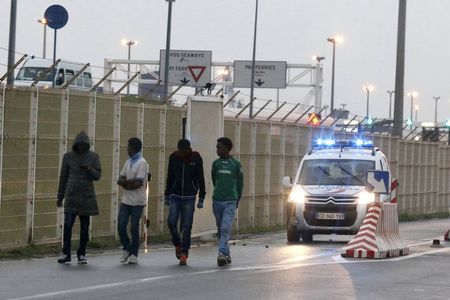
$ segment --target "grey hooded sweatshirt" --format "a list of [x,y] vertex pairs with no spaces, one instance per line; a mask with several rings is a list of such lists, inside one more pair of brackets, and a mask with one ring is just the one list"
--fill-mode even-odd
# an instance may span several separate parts
[[[63,158],[59,181],[58,196],[59,200],[65,199],[64,208],[64,213],[75,213],[82,216],[98,215],[99,212],[93,182],[99,180],[101,176],[101,167],[99,157],[95,152],[88,150],[81,154],[77,147],[82,143],[88,144],[90,149],[90,143],[89,138],[86,133],[82,132],[77,135],[74,141],[71,151],[65,154]],[[82,170],[79,165],[86,165],[90,167],[89,170]]]

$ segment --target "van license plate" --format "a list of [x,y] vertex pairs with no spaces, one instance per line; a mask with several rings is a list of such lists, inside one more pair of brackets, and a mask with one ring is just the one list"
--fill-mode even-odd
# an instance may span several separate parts
[[320,213],[316,213],[316,219],[329,220],[344,220],[345,218],[344,213],[324,213],[318,212]]

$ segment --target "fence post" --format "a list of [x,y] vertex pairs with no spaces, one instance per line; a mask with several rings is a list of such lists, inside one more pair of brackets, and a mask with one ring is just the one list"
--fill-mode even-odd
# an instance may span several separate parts
[[4,138],[4,124],[5,110],[4,112],[5,105],[6,89],[6,85],[0,85],[0,91],[1,95],[0,104],[0,214],[1,212],[2,192],[2,184],[3,164],[3,158]]
[[[96,129],[96,108],[97,102],[96,93],[91,93],[89,97],[89,102],[88,123],[88,134],[90,141],[91,145],[90,150],[95,151]],[[92,216],[90,216],[89,236],[91,239],[92,235],[92,231],[93,227]],[[80,73],[81,75],[81,71],[77,73]]]
[[38,118],[38,110],[39,88],[31,89],[30,106],[29,133],[28,168],[27,193],[26,218],[26,229],[27,243],[29,244],[33,242],[34,238],[34,223],[35,201],[35,192],[36,170],[36,154]]
[[249,193],[250,197],[249,206],[249,215],[251,228],[255,228],[255,192],[256,160],[256,138],[257,124],[255,121],[251,121],[250,124],[251,128],[250,129],[250,154],[249,159],[250,157],[249,166]]
[[[235,155],[237,160],[241,161],[241,121],[240,119],[236,121],[229,121],[232,122],[236,122],[236,126],[235,128],[233,146]],[[240,209],[236,210],[236,229],[239,230],[239,210]],[[245,176],[245,172],[249,170],[244,170],[244,178]]]
[[[145,110],[145,104],[141,102],[138,108],[137,121],[137,136],[141,141],[143,146],[141,152],[143,156],[144,154],[144,132]],[[147,187],[146,191],[147,195],[147,202],[145,206],[144,205],[143,217],[140,221],[141,225],[140,226],[143,230],[142,234],[144,238],[144,245],[145,251],[147,251],[148,235],[148,194],[149,190],[148,181],[147,183]]]
[[111,214],[110,218],[111,222],[111,232],[113,232],[116,240],[118,238],[117,227],[118,203],[118,196],[119,192],[117,183],[116,183],[119,176],[120,153],[120,135],[121,113],[121,95],[115,95],[114,98],[113,134],[112,157],[112,166],[111,189]]
[[160,112],[159,119],[160,117],[159,138],[159,147],[158,170],[158,193],[159,197],[158,206],[157,220],[159,228],[160,233],[163,233],[164,223],[164,207],[165,175],[165,167],[166,161],[165,157],[166,143],[166,134],[167,112],[167,107],[165,104],[164,108]]
[[[280,193],[278,199],[278,207],[277,224],[280,225],[284,224],[284,188],[281,184],[281,178],[285,176],[286,150],[286,139],[287,127],[285,123],[282,128],[281,137],[280,144],[281,142],[281,160],[279,166],[279,171],[280,177],[278,180],[279,184],[278,193]],[[295,169],[298,166],[294,166]]]
[[[60,121],[60,126],[59,149],[59,157],[58,174],[60,172],[64,155],[67,151],[68,133],[69,108],[69,103],[70,99],[69,94],[69,89],[63,93],[61,98]],[[64,208],[57,208],[57,220],[56,235],[60,240],[62,245],[63,241],[63,237],[62,239],[63,234],[64,214]]]
[[270,217],[271,185],[271,162],[272,154],[271,156],[272,136],[272,132],[273,126],[270,122],[268,133],[267,131],[264,155],[265,159],[264,174],[264,191],[265,195],[264,206],[263,213],[264,211],[264,222],[266,226],[270,227]]

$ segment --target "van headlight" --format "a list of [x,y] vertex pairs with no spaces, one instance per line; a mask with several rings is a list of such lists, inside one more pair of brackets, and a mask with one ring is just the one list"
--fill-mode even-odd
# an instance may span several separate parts
[[366,204],[371,203],[375,201],[375,194],[371,192],[364,191],[359,194],[359,203],[362,204]]
[[289,195],[288,202],[299,203],[304,203],[305,201],[305,197],[306,193],[297,185],[295,185],[292,189]]

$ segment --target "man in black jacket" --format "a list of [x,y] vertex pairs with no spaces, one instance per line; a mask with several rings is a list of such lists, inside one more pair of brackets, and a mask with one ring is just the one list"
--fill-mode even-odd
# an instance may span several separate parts
[[[179,265],[186,265],[191,242],[191,232],[195,207],[195,199],[198,192],[199,198],[197,206],[200,210],[203,206],[205,194],[205,184],[202,158],[198,152],[192,151],[189,140],[185,139],[179,139],[177,146],[178,150],[171,154],[169,159],[168,171],[165,194],[165,205],[170,207],[168,219],[168,226],[172,236],[173,245],[175,246],[176,256],[179,260]],[[182,236],[181,240],[177,227],[179,219],[181,223]]]

